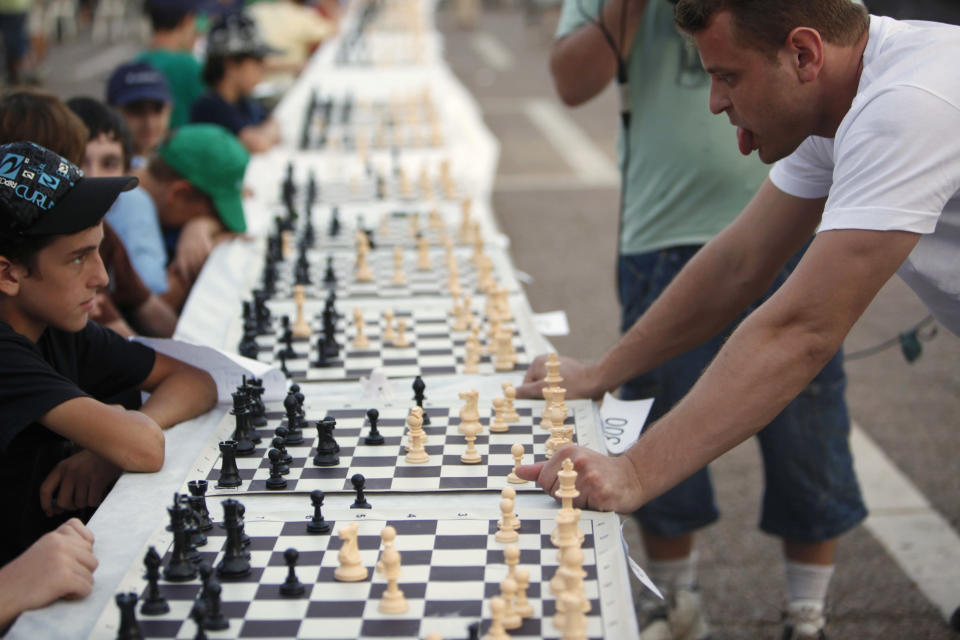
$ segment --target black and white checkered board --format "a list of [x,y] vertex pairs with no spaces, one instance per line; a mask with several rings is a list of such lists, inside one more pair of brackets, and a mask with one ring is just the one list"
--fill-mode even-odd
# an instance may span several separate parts
[[339,232],[334,236],[330,236],[332,213],[328,207],[323,207],[323,213],[314,212],[314,225],[315,247],[319,249],[326,248],[348,249],[355,246],[357,228],[362,228],[373,233],[374,241],[377,247],[393,247],[398,245],[413,249],[417,246],[417,234],[424,236],[432,246],[441,246],[444,237],[449,237],[456,244],[461,245],[458,227],[445,219],[441,218],[439,225],[435,222],[431,226],[429,213],[430,209],[419,203],[414,203],[407,205],[389,207],[364,207],[365,213],[360,212],[361,208],[354,206],[340,208],[336,218],[340,223]]
[[[341,448],[339,465],[332,467],[314,466],[316,422],[322,415],[310,416],[310,429],[303,429],[303,444],[286,446],[292,459],[285,489],[269,490],[265,484],[271,473],[267,455],[275,428],[281,424],[280,413],[268,413],[268,426],[260,430],[262,441],[251,455],[236,458],[243,484],[235,488],[217,488],[222,462],[215,442],[211,442],[195,466],[195,471],[208,481],[211,495],[231,495],[247,493],[307,493],[317,488],[327,492],[353,492],[350,476],[359,472],[366,477],[366,492],[498,491],[509,485],[519,491],[540,491],[535,483],[511,484],[505,479],[514,466],[511,448],[517,442],[524,446],[524,464],[544,461],[549,433],[539,426],[544,401],[516,401],[519,422],[511,425],[507,433],[489,433],[490,415],[481,417],[484,432],[478,436],[475,445],[482,458],[479,464],[463,464],[459,458],[466,449],[465,437],[458,432],[459,409],[425,405],[431,423],[423,427],[427,434],[426,449],[431,461],[419,465],[405,462],[405,422],[410,407],[397,405],[379,407],[378,428],[386,441],[381,445],[368,445],[363,441],[370,431],[365,408],[335,408],[325,412],[338,420],[334,435]],[[588,401],[570,401],[567,424],[574,424],[574,440],[583,446],[591,446],[591,411]],[[227,414],[214,440],[227,439],[235,427],[234,417]]]
[[[413,249],[404,249],[403,271],[406,280],[398,285],[392,281],[395,270],[392,249],[383,250],[379,247],[368,254],[368,263],[373,274],[372,281],[358,282],[355,277],[356,253],[348,250],[314,251],[309,252],[311,284],[304,285],[307,299],[325,299],[331,289],[335,291],[338,299],[375,298],[449,297],[451,293],[448,286],[449,272],[445,263],[445,249],[434,247],[430,249],[431,268],[423,270],[417,269],[417,252]],[[478,276],[472,260],[472,250],[460,248],[453,250],[458,266],[458,280],[462,292],[474,296],[478,290]],[[293,290],[295,258],[277,264],[276,298],[290,298]],[[512,293],[520,290],[517,281],[506,261],[494,258],[492,279]],[[332,256],[336,282],[328,285],[324,281],[327,254]]]
[[[484,633],[490,625],[489,598],[500,593],[500,583],[509,572],[502,553],[507,545],[494,540],[498,521],[471,516],[436,519],[414,517],[378,518],[374,513],[339,513],[331,534],[308,534],[305,519],[258,519],[248,511],[244,531],[250,536],[251,574],[235,581],[222,580],[222,610],[231,623],[227,631],[207,632],[210,638],[308,638],[320,640],[383,638],[423,638],[434,631],[446,638],[466,638],[468,625],[479,620]],[[557,552],[548,538],[555,525],[551,519],[522,519],[519,540],[520,566],[531,573],[527,596],[535,613],[509,634],[514,638],[560,638],[552,619],[557,604],[548,584],[557,569]],[[585,590],[592,606],[588,618],[588,638],[610,638],[617,627],[616,612],[605,613],[600,590],[609,568],[597,558],[604,553],[598,539],[613,533],[582,517]],[[160,582],[160,591],[170,604],[170,612],[156,617],[136,613],[145,638],[192,638],[196,628],[188,616],[201,587],[199,579],[181,583]],[[396,547],[402,558],[400,586],[410,607],[406,614],[383,614],[377,609],[387,581],[375,569],[381,547],[380,531],[388,524],[397,530]],[[362,582],[347,583],[334,580],[341,541],[335,532],[349,521],[358,521],[358,546],[369,576]],[[291,547],[298,550],[297,578],[307,587],[304,596],[292,598],[280,595],[279,588],[288,575],[282,552]],[[203,560],[216,564],[222,555],[226,532],[217,524],[208,534],[208,543],[199,549]],[[120,614],[112,602],[101,616],[91,638],[115,638]],[[145,595],[141,555],[119,587]],[[159,530],[149,543],[157,547],[166,562],[172,547],[172,534]],[[212,514],[219,518],[219,506],[211,501]]]
[[[336,338],[341,347],[340,355],[321,367],[316,364],[318,356],[317,340],[322,336],[322,321],[316,316],[311,323],[313,334],[310,339],[295,339],[293,345],[298,357],[286,359],[288,376],[297,381],[314,381],[356,379],[369,376],[375,368],[380,368],[387,377],[405,377],[462,374],[466,351],[465,345],[469,332],[453,330],[454,320],[443,306],[405,303],[406,308],[395,308],[394,328],[398,317],[407,321],[405,333],[410,346],[398,347],[383,341],[382,334],[385,323],[380,305],[370,308],[364,306],[364,334],[370,342],[369,347],[357,348],[353,343],[356,334],[351,311],[340,311],[344,316],[337,321]],[[275,317],[276,332],[272,335],[258,336],[257,343],[260,348],[257,359],[263,362],[280,364],[278,353],[286,347],[280,339],[280,319]],[[537,351],[526,332],[521,332],[516,323],[511,323],[514,329],[513,340],[518,362],[513,371],[524,371]],[[492,355],[483,353],[477,367],[480,374],[495,374]],[[487,340],[484,328],[481,332],[481,340]],[[290,315],[291,324],[296,319]]]

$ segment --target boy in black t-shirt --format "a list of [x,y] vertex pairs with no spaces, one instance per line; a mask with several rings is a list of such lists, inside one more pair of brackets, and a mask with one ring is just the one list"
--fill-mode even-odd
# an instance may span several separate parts
[[[108,280],[97,249],[103,236],[101,220],[119,193],[136,186],[136,178],[85,178],[76,166],[57,154],[30,142],[0,145],[0,499],[6,519],[0,530],[0,566],[8,563],[44,533],[57,527],[71,511],[99,504],[105,490],[121,471],[157,471],[164,461],[163,429],[207,411],[216,403],[216,386],[208,374],[139,344],[130,342],[87,320],[95,294]],[[152,393],[137,412],[99,401],[133,388]]]

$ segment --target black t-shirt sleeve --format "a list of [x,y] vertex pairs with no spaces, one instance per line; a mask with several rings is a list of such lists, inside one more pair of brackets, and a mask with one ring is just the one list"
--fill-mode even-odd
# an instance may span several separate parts
[[139,387],[149,375],[155,363],[156,354],[153,349],[142,344],[130,341],[111,330],[89,321],[84,330],[75,335],[77,340],[77,378],[82,389],[98,399],[108,398],[126,390]]
[[5,334],[0,339],[0,450],[5,452],[14,438],[46,412],[68,400],[87,395],[78,385],[59,373],[45,360],[36,346],[23,336]]
[[217,124],[229,130],[235,135],[247,124],[237,109],[218,96],[208,93],[195,101],[191,108],[191,123],[208,123]]

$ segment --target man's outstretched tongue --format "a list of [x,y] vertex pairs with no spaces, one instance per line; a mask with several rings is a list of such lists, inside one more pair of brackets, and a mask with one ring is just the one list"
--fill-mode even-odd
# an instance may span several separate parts
[[749,131],[741,127],[737,127],[737,138],[740,152],[744,155],[748,155],[754,150],[754,138],[752,132]]

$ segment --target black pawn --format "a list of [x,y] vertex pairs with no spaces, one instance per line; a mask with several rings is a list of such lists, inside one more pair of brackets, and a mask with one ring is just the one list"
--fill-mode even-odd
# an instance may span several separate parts
[[221,610],[221,598],[222,588],[220,583],[217,579],[212,577],[207,585],[205,602],[206,610],[206,614],[202,625],[205,630],[223,630],[229,628],[229,621]]
[[356,492],[356,499],[350,508],[359,509],[368,509],[372,508],[370,504],[365,498],[364,493],[365,478],[362,474],[356,473],[351,478],[351,482]]
[[242,482],[236,462],[236,456],[237,442],[228,440],[219,443],[222,459],[222,464],[220,476],[216,485],[220,488],[229,488],[241,486]]
[[337,279],[333,264],[333,256],[328,255],[326,259],[326,266],[323,280],[325,284],[336,284]]
[[480,622],[473,622],[467,627],[468,633],[468,640],[480,640]]
[[[289,465],[292,463],[293,459],[286,449],[285,444],[285,438],[278,435],[272,439],[272,447],[281,452],[281,465],[280,470],[282,475],[287,475],[290,471]],[[283,427],[279,427],[278,429],[283,429]]]
[[194,640],[207,640],[207,636],[203,628],[203,624],[207,614],[207,605],[203,599],[196,600],[190,612],[190,618],[196,623],[196,632],[194,636]]
[[120,611],[120,620],[118,629],[117,640],[139,640],[143,638],[142,631],[136,618],[136,614],[135,610],[137,599],[136,593],[118,593],[115,598]]
[[286,365],[286,356],[283,351],[278,354],[280,361],[280,370],[286,378],[290,378],[290,373]]
[[368,445],[382,445],[384,442],[384,438],[378,430],[379,411],[375,408],[371,408],[366,413],[370,426],[370,430],[369,435],[365,437],[364,442]]
[[298,579],[295,573],[295,568],[299,555],[298,551],[293,548],[288,548],[284,553],[284,560],[288,567],[288,574],[286,579],[279,589],[281,595],[291,597],[295,597],[302,596],[305,592],[305,587]]
[[160,594],[158,583],[160,576],[161,559],[155,547],[150,546],[147,553],[144,558],[144,564],[146,569],[145,578],[148,582],[147,592],[140,610],[142,615],[161,615],[169,612],[169,605],[164,597]]
[[283,489],[287,487],[287,481],[283,476],[281,471],[282,463],[282,453],[277,449],[270,449],[268,455],[270,462],[270,476],[266,481],[266,488],[274,490]]
[[321,512],[323,502],[325,497],[322,490],[317,489],[312,491],[310,497],[314,510],[313,517],[307,525],[307,529],[309,533],[320,534],[326,534],[330,532],[331,528],[330,523],[325,521]]
[[207,604],[207,589],[213,574],[213,567],[208,561],[202,561],[198,566],[198,571],[201,582],[200,599],[204,601],[205,605]]
[[316,345],[317,359],[312,362],[311,365],[318,368],[326,368],[331,364],[327,356],[326,344],[327,340],[326,335],[326,329],[324,329],[317,338]]

